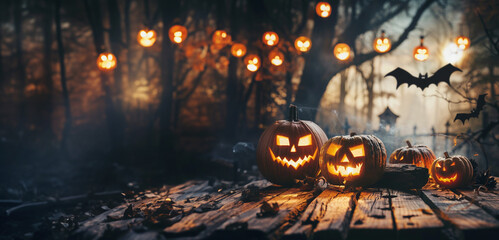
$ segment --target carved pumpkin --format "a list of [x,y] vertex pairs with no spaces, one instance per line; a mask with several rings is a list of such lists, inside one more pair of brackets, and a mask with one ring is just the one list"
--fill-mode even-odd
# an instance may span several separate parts
[[141,46],[146,47],[152,47],[155,42],[157,38],[157,34],[156,31],[147,29],[142,29],[144,30],[139,31],[137,38],[138,41]]
[[415,48],[413,52],[413,55],[416,60],[421,61],[426,61],[429,57],[429,51],[427,47],[423,45],[424,40],[424,36],[421,36],[420,39],[420,45]]
[[284,54],[278,50],[276,49],[274,50],[272,50],[269,54],[269,59],[272,65],[277,66],[281,66],[283,64],[284,60]]
[[238,43],[234,43],[231,48],[231,52],[233,56],[238,58],[243,57],[246,53],[247,49],[244,44]]
[[217,30],[213,33],[212,40],[212,41],[216,49],[221,49],[232,42],[231,36],[225,31],[223,30]]
[[320,149],[323,143],[327,141],[327,137],[323,130],[313,122],[301,120],[297,118],[297,107],[291,104],[290,109],[289,119],[276,121],[273,125],[268,127],[262,134],[259,140],[257,148],[257,164],[260,171],[265,178],[271,182],[280,185],[292,185],[299,179],[303,179],[307,176],[314,177],[318,175],[319,171],[319,164],[318,157]]
[[294,45],[297,50],[297,51],[302,52],[307,52],[310,50],[311,46],[311,41],[308,37],[302,36],[300,36],[295,40]]
[[344,43],[338,43],[334,48],[334,54],[336,58],[342,61],[349,59],[350,55],[350,46]]
[[351,132],[350,136],[338,136],[330,139],[322,146],[319,161],[321,173],[330,184],[343,184],[353,186],[366,186],[371,185],[380,179],[384,171],[386,164],[386,150],[382,141],[374,135],[357,135]]
[[326,18],[330,16],[332,11],[331,6],[328,2],[318,2],[316,5],[316,11],[317,15],[323,18]]
[[110,71],[114,70],[117,66],[117,60],[114,54],[108,52],[104,52],[99,55],[97,59],[97,64],[98,68],[102,71]]
[[265,42],[263,43],[269,46],[275,46],[279,42],[279,38],[277,34],[277,33],[270,31],[269,32],[265,32],[262,37],[262,41]]
[[172,42],[178,44],[182,43],[187,37],[187,33],[188,34],[187,30],[184,26],[178,25],[173,25],[169,30],[169,37]]
[[460,49],[465,50],[470,47],[470,41],[468,37],[464,36],[458,36],[455,40],[456,45],[460,48]]
[[375,51],[379,53],[383,53],[388,52],[391,48],[391,43],[390,39],[385,36],[385,31],[383,30],[380,37],[375,39],[373,45]]
[[443,187],[450,188],[454,188],[466,186],[470,184],[473,178],[473,167],[470,161],[466,157],[458,155],[452,157],[446,152],[444,152],[445,158],[437,158],[433,163],[430,171],[432,176],[436,183]]
[[258,55],[254,54],[248,54],[244,59],[244,63],[245,63],[248,70],[252,72],[256,72],[260,67],[261,65],[261,61]]
[[417,145],[413,146],[409,140],[406,140],[407,146],[403,147],[397,149],[390,155],[389,162],[393,164],[411,164],[429,169],[430,169],[432,164],[436,157],[431,149],[424,145]]

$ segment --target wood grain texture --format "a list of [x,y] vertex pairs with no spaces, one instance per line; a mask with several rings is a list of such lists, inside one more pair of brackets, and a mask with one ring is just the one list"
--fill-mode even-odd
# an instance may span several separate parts
[[382,237],[386,239],[391,239],[395,238],[395,233],[394,224],[392,218],[392,213],[389,201],[389,194],[387,190],[373,190],[361,192],[361,193],[357,202],[350,225],[350,230],[348,233],[348,238],[358,239],[367,237],[372,238],[378,238]]
[[495,191],[484,192],[480,191],[481,192],[477,193],[472,190],[456,190],[456,192],[461,194],[463,195],[470,201],[481,207],[487,212],[493,216],[497,219],[499,219],[499,191],[495,190]]

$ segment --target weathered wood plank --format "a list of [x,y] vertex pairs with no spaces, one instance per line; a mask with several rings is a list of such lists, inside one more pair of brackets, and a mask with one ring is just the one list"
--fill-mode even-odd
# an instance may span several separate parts
[[449,190],[440,190],[428,189],[422,191],[422,197],[431,205],[438,209],[437,212],[443,220],[451,223],[464,233],[465,236],[476,239],[480,237],[490,237],[499,234],[499,221],[479,207],[473,204],[464,198]]
[[351,192],[347,193],[342,193],[332,189],[326,189],[312,201],[302,215],[297,223],[285,232],[283,238],[288,239],[307,239],[313,234],[313,239],[345,239],[353,208],[353,199],[356,194]]
[[499,191],[493,191],[485,192],[481,191],[477,193],[472,190],[456,190],[456,192],[461,194],[465,196],[468,200],[476,204],[481,207],[490,214],[494,216],[497,219],[499,219]]
[[389,190],[393,215],[397,230],[397,235],[398,239],[412,239],[435,238],[435,236],[439,236],[439,233],[444,226],[442,222],[425,202],[421,198],[419,195],[393,190]]
[[429,176],[428,169],[409,164],[387,164],[384,172],[380,180],[374,185],[372,187],[380,188],[403,189],[421,189],[428,182]]
[[313,196],[312,192],[294,188],[292,188],[274,197],[263,199],[271,203],[278,203],[279,207],[279,210],[275,216],[261,217],[257,217],[257,212],[259,214],[261,203],[254,207],[237,215],[232,217],[219,226],[213,236],[214,239],[227,237],[236,238],[240,237],[251,238],[265,238],[287,221],[287,218],[305,208],[307,203]]
[[389,201],[389,195],[387,190],[372,190],[370,191],[361,192],[361,193],[357,202],[350,225],[350,229],[348,233],[348,238],[359,239],[367,237],[372,238],[378,238],[391,239],[395,238],[395,233],[394,224],[392,220],[392,213]]

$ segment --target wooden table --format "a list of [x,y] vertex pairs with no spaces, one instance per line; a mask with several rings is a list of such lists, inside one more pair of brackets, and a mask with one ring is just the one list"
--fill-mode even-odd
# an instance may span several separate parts
[[[163,191],[141,193],[129,203],[112,209],[81,224],[74,236],[79,239],[158,239],[171,238],[204,239],[259,239],[263,238],[278,239],[359,239],[363,238],[378,239],[499,239],[499,191],[475,194],[472,190],[439,190],[433,187],[426,187],[422,190],[400,191],[388,189],[367,189],[355,192],[338,190],[330,187],[321,192],[297,188],[283,188],[272,185],[264,180],[253,182],[245,186],[235,186],[226,182],[190,181]],[[173,203],[173,210],[183,213],[161,221],[157,221],[151,226],[148,214],[157,214],[164,203]],[[279,204],[279,210],[274,216],[258,217],[263,201]],[[261,190],[251,192],[260,192],[261,198],[254,201],[241,201],[243,192],[248,193],[249,188]],[[142,214],[125,217],[127,208]]]

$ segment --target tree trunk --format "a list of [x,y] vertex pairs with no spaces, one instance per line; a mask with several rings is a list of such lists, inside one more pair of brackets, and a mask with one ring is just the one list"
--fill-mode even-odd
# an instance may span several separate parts
[[128,85],[131,86],[134,80],[132,76],[133,76],[133,71],[132,59],[133,57],[132,52],[130,47],[132,43],[130,42],[132,41],[130,27],[130,13],[131,1],[133,0],[126,0],[125,5],[124,16],[125,32],[125,36],[127,48],[127,59],[128,77],[127,75],[128,81]]
[[64,58],[65,55],[64,50],[62,38],[61,22],[60,15],[60,10],[61,0],[55,0],[55,11],[56,33],[57,41],[58,53],[60,68],[60,79],[62,88],[62,92],[64,104],[65,114],[65,121],[63,131],[62,130],[61,148],[67,151],[67,141],[72,123],[71,109],[69,95],[66,82],[66,72]]
[[53,90],[52,73],[53,75],[52,66],[52,45],[53,39],[52,34],[53,12],[53,5],[52,0],[45,0],[45,13],[43,17],[43,34],[44,38],[43,43],[43,49],[44,54],[43,69],[44,72],[41,85],[43,86],[42,90],[39,94],[39,101],[37,101],[37,108],[39,119],[38,125],[41,129],[43,136],[51,139],[53,135],[52,126],[51,116],[53,111],[53,104],[52,100]]
[[23,2],[21,1],[15,1],[14,6],[14,24],[16,53],[17,63],[17,68],[16,72],[17,78],[17,86],[19,106],[18,107],[18,125],[17,127],[21,137],[23,137],[26,123],[26,98],[24,94],[24,91],[26,83],[26,77],[25,66],[23,58],[23,52],[22,43],[23,39],[22,28],[22,9],[21,9]]
[[[5,79],[3,67],[3,58],[2,49],[3,43],[2,45],[3,39],[3,31],[0,31],[0,93],[4,92],[3,91],[4,86],[5,82]],[[3,15],[5,14],[6,10],[4,10],[5,8],[4,4],[5,5],[3,1],[0,1],[0,14]],[[4,20],[3,17],[0,17],[0,25],[2,25]]]
[[347,92],[346,85],[349,76],[348,75],[348,70],[349,69],[345,70],[340,74],[340,87],[339,92],[340,90],[339,100],[338,111],[340,122],[342,122],[345,118],[346,114],[345,109],[345,100]]

